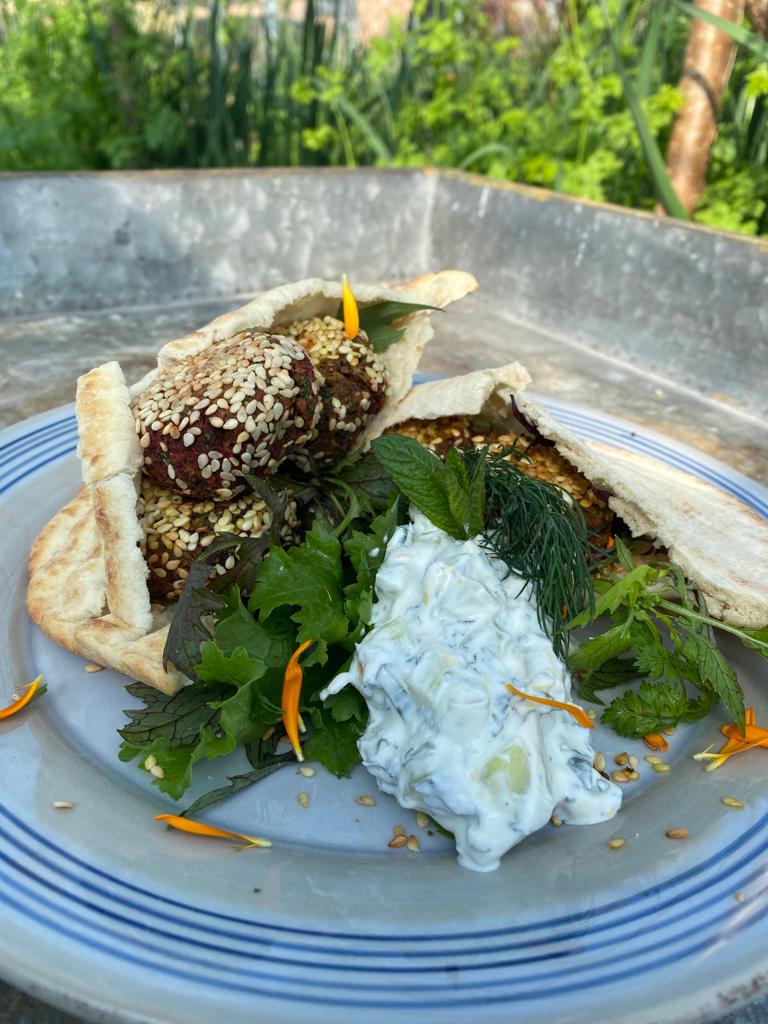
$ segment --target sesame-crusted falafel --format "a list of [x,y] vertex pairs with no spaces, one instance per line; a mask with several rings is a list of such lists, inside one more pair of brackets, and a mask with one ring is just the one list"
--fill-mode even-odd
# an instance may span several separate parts
[[597,536],[610,529],[614,516],[603,497],[597,494],[588,480],[561,455],[553,445],[531,443],[523,437],[480,428],[465,416],[452,416],[428,420],[411,419],[390,428],[387,432],[412,437],[442,457],[452,448],[466,449],[488,445],[491,451],[498,451],[515,446],[524,456],[515,463],[521,471],[527,475],[555,484],[568,493],[581,508],[589,531]]
[[[250,538],[257,538],[272,525],[271,513],[261,498],[252,493],[245,493],[226,502],[201,501],[185,498],[176,491],[159,487],[144,476],[137,502],[137,513],[144,537],[140,547],[150,570],[148,582],[151,599],[158,601],[176,600],[183,589],[192,562],[221,534],[235,534]],[[295,502],[289,501],[280,535],[286,547],[296,543],[300,538]],[[234,564],[232,552],[223,552],[221,562],[214,567],[223,572]]]
[[358,446],[367,426],[382,408],[386,396],[387,378],[385,367],[374,351],[365,333],[361,331],[353,341],[347,338],[344,323],[331,316],[317,317],[305,321],[294,322],[285,331],[305,349],[324,381],[320,389],[322,408],[312,439],[305,447],[307,452],[320,466],[333,466]]
[[304,349],[289,338],[246,331],[165,367],[132,407],[144,457],[144,473],[161,488],[172,487],[186,497],[227,500],[244,488],[238,479],[245,471],[261,476],[273,472],[288,454],[308,442],[320,414],[319,388],[322,380]]

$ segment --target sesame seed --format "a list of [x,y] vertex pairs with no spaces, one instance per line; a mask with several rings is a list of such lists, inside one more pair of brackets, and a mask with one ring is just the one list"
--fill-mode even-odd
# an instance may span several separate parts
[[744,809],[746,806],[744,802],[734,797],[730,796],[725,796],[721,799],[723,804],[734,809]]
[[301,775],[305,777],[312,777],[316,774],[315,769],[307,765],[300,765],[298,770]]
[[164,778],[165,773],[163,768],[159,765],[155,764],[150,769],[150,774],[154,777],[160,779]]
[[183,436],[182,440],[185,447],[189,447],[194,444],[195,439],[195,435],[190,432],[186,432]]
[[74,808],[75,804],[71,801],[53,801],[52,808],[61,810],[66,809],[70,809]]
[[355,798],[358,805],[370,807],[376,806],[376,802],[371,796],[365,795],[361,795]]
[[310,797],[308,793],[303,791],[299,793],[297,798],[298,802],[302,808],[308,808],[310,804]]
[[418,811],[416,814],[416,821],[418,826],[422,828],[426,828],[430,825],[431,821],[430,817],[426,813],[422,811]]
[[85,672],[90,673],[96,673],[102,671],[104,667],[101,665],[94,663],[88,663],[84,665]]
[[157,758],[153,755],[148,755],[144,762],[144,768],[150,771],[154,767],[157,765]]
[[420,848],[420,844],[418,838],[414,835],[412,835],[407,838],[406,845],[407,849],[412,852],[417,852]]
[[666,773],[671,771],[671,767],[668,763],[654,763],[652,766],[653,770],[658,773]]
[[393,831],[395,836],[405,836],[406,832],[405,828],[401,825],[395,825]]
[[550,819],[551,824],[556,827],[560,827],[563,823],[561,818],[557,817],[556,815],[552,815]]
[[626,839],[621,837],[617,837],[607,841],[607,846],[611,849],[618,849],[624,847],[628,841]]

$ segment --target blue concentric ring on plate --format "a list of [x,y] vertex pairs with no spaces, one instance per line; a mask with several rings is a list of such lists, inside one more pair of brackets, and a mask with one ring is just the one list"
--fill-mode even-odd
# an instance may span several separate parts
[[[768,847],[768,816],[758,820],[716,854],[651,889],[579,913],[500,928],[427,935],[322,931],[224,914],[139,887],[57,845],[0,803],[0,901],[15,913],[85,949],[158,974],[224,991],[298,1003],[345,1007],[436,1010],[551,998],[646,975],[668,964],[694,957],[727,935],[737,935],[761,917],[762,908],[746,909],[734,918],[733,892],[758,879]],[[597,417],[559,402],[546,401],[550,411],[579,435],[652,456],[724,488],[768,518],[768,491],[710,459],[606,417]],[[63,415],[0,446],[0,496],[75,450],[75,419]],[[632,934],[632,962],[605,960],[606,944],[619,944]]]

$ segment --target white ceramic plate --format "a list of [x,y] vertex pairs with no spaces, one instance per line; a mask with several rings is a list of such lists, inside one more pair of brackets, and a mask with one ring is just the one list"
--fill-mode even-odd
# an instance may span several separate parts
[[[669,774],[656,774],[642,761],[642,780],[625,788],[625,806],[616,820],[596,827],[546,828],[514,850],[493,874],[480,875],[458,868],[447,840],[418,828],[413,817],[379,794],[364,770],[341,783],[320,771],[308,780],[289,767],[208,813],[207,820],[237,831],[271,836],[273,849],[237,853],[228,842],[183,836],[155,823],[154,814],[173,809],[134,766],[116,761],[121,710],[133,704],[114,673],[85,674],[83,660],[57,647],[32,626],[25,612],[25,562],[33,536],[78,487],[73,410],[65,407],[0,433],[0,555],[4,584],[0,593],[0,706],[9,702],[14,685],[43,672],[51,692],[20,716],[0,722],[0,976],[46,999],[95,1020],[195,1023],[254,1021],[472,1021],[645,1022],[700,1021],[761,990],[768,970],[768,923],[764,875],[768,866],[768,752],[753,750],[709,775],[689,755],[719,739],[718,721],[710,719],[673,736]],[[768,517],[768,491],[703,455],[639,428],[554,402],[545,404],[580,435],[673,464],[730,490]],[[760,660],[728,646],[759,721],[768,715],[768,702],[758,686],[766,671]],[[241,768],[236,758],[199,767],[195,796]],[[421,838],[421,852],[388,849],[386,845],[397,822]],[[624,748],[644,755],[646,749],[599,730],[595,741],[610,757]],[[731,810],[720,801],[727,793],[747,802],[745,811]],[[689,829],[689,840],[674,842],[663,834],[675,826]],[[356,796],[375,795],[376,807],[359,806]],[[629,841],[615,852],[605,844],[620,835]],[[55,800],[73,800],[73,810],[53,810]],[[308,810],[296,802],[300,790],[312,797]]]

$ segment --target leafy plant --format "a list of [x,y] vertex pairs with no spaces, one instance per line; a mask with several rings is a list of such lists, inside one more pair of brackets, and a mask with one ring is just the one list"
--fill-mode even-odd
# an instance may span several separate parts
[[[568,0],[556,28],[520,39],[497,33],[474,0],[415,1],[412,17],[364,47],[337,17],[341,5],[308,3],[302,21],[255,15],[244,6],[209,0],[204,8],[190,0],[159,0],[144,6],[121,0],[0,0],[0,170],[160,167],[361,165],[457,167],[649,210],[660,194],[671,212],[682,215],[667,187],[661,153],[681,98],[677,89],[691,16],[706,17],[697,7],[673,0]],[[743,26],[726,23],[739,46],[730,86],[725,96],[706,189],[695,217],[703,222],[755,234],[768,233],[766,209],[768,134],[766,44]]]

